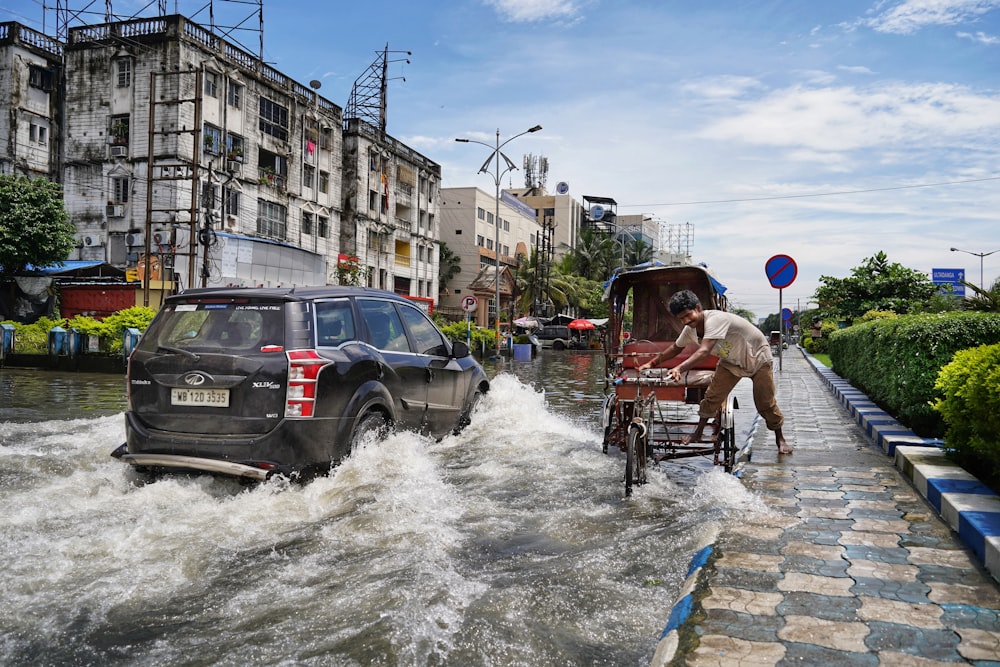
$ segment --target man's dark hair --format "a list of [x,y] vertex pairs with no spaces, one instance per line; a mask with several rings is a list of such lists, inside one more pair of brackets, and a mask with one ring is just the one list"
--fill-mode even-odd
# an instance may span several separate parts
[[674,294],[670,299],[668,306],[669,310],[673,315],[677,315],[686,310],[693,310],[702,304],[695,293],[689,290],[683,290]]

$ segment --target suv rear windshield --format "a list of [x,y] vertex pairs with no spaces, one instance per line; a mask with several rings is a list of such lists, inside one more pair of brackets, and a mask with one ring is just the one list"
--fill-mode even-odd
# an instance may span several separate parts
[[284,346],[284,334],[283,304],[279,302],[265,303],[256,302],[232,303],[194,302],[171,304],[164,308],[143,337],[140,347],[152,351],[162,347],[177,348],[194,352],[222,352],[258,350],[265,345]]

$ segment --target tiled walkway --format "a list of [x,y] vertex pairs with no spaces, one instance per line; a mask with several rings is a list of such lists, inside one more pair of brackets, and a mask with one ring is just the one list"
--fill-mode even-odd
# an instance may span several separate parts
[[762,497],[773,512],[751,516],[738,525],[725,525],[702,568],[692,576],[689,616],[662,645],[653,664],[714,665],[897,665],[909,667],[964,664],[1000,665],[1000,587],[926,501],[823,384],[808,361],[792,350],[784,358],[778,380],[780,405],[786,416],[785,432],[796,453],[778,458],[772,434],[761,427],[754,437],[752,462],[745,465],[744,484]]

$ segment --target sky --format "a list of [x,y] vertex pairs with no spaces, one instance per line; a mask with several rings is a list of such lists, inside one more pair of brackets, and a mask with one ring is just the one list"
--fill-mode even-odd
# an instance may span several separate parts
[[[383,0],[378,3],[286,0],[262,5],[264,60],[299,82],[321,81],[321,95],[346,108],[353,85],[387,45],[390,50],[387,132],[442,166],[442,187],[477,186],[492,193],[494,176],[476,173],[491,149],[453,140],[464,137],[493,145],[499,129],[501,142],[537,124],[544,130],[513,139],[503,150],[519,165],[526,152],[548,159],[548,190],[565,181],[571,195],[614,198],[618,214],[647,214],[668,224],[691,224],[693,261],[705,263],[728,288],[731,304],[763,317],[784,307],[807,309],[822,275],[841,278],[881,250],[892,261],[930,275],[933,269],[965,269],[969,282],[991,284],[1000,274],[1000,255],[974,256],[1000,249],[1000,0],[710,0]],[[167,8],[206,25],[260,27],[256,7],[242,2],[174,0]],[[28,0],[0,0],[0,21],[14,20],[54,34],[55,14]],[[775,255],[789,255],[798,267],[794,281],[782,290],[771,287],[764,265]],[[232,33],[255,54],[259,49],[260,33],[246,30]],[[126,18],[150,3],[112,2],[115,14]],[[503,176],[503,186],[524,187],[522,170]],[[69,0],[62,4],[104,12],[104,3]]]

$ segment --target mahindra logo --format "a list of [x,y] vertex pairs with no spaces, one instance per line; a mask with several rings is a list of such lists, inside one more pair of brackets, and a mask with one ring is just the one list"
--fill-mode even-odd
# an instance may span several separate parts
[[199,386],[205,383],[206,379],[204,375],[199,373],[193,372],[184,376],[183,380],[186,385],[193,386]]

